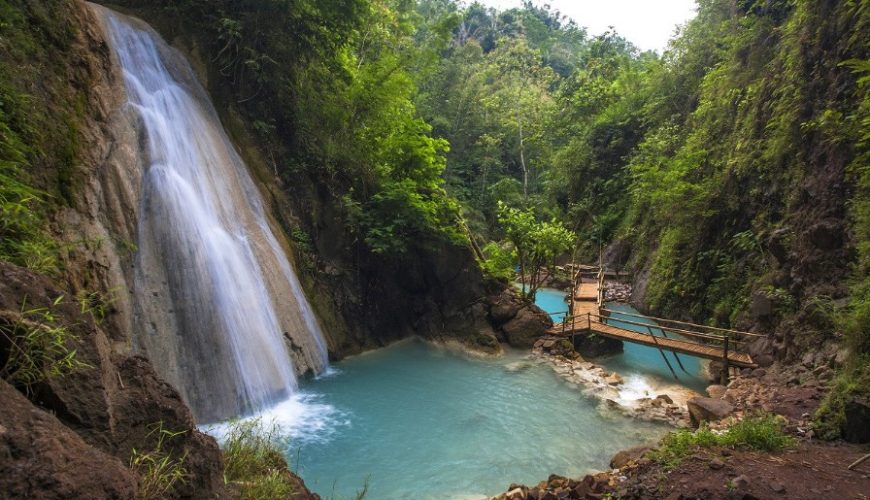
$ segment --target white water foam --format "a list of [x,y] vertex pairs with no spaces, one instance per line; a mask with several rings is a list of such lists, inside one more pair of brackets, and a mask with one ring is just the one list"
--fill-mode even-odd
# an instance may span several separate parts
[[275,437],[294,446],[311,443],[322,445],[330,441],[331,437],[343,427],[351,425],[350,417],[345,413],[322,401],[322,396],[302,391],[273,406],[241,419],[199,426],[200,430],[211,435],[222,443],[234,426],[241,422],[257,421],[267,430],[274,430]]

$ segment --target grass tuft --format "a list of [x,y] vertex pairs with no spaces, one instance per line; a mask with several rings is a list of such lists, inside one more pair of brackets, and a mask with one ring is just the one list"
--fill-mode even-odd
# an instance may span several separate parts
[[223,450],[225,462],[224,477],[226,483],[235,484],[239,487],[242,499],[284,498],[293,493],[295,485],[289,473],[289,469],[283,453],[284,444],[279,436],[279,429],[277,425],[266,426],[258,419],[239,421],[231,425],[223,445]]
[[[60,324],[51,307],[28,307],[25,298],[20,311],[14,318],[0,318],[0,372],[0,377],[28,394],[34,385],[49,378],[60,377],[79,369],[91,367],[77,358],[75,349],[69,347],[79,340],[66,326]],[[65,300],[63,295],[54,300],[53,307]]]
[[145,500],[167,498],[178,484],[184,484],[187,479],[187,472],[184,466],[186,455],[179,458],[175,457],[163,448],[166,441],[185,432],[186,431],[173,432],[163,428],[163,423],[159,422],[152,430],[150,434],[157,434],[157,442],[153,450],[146,452],[133,449],[129,467],[139,475],[138,496]]

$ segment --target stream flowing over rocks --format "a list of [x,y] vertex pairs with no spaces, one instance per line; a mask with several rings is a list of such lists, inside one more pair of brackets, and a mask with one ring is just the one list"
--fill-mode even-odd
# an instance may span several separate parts
[[532,351],[532,356],[551,365],[556,373],[566,381],[581,386],[584,393],[600,400],[604,411],[614,411],[627,416],[644,420],[664,422],[676,427],[685,427],[689,425],[689,413],[686,403],[698,394],[693,391],[677,384],[670,385],[652,393],[648,392],[641,395],[627,394],[623,377],[600,366],[585,360],[572,349],[570,341],[553,337],[544,337],[536,342]]

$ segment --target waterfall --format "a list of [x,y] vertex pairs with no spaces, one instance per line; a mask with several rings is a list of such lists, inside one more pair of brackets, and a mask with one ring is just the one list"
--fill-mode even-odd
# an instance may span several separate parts
[[307,371],[318,373],[327,367],[327,351],[321,330],[288,259],[270,226],[260,194],[245,165],[228,138],[211,103],[188,62],[142,22],[96,6],[122,73],[127,98],[126,113],[135,113],[139,124],[139,153],[143,165],[134,289],[136,348],[148,356],[160,374],[180,391],[199,422],[215,421],[254,412],[290,396],[295,391],[297,375]]

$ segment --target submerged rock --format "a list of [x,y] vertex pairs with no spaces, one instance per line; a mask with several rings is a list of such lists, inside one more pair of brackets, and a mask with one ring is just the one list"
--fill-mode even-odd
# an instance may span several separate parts
[[673,404],[673,399],[667,394],[661,394],[656,396],[655,400],[657,400],[667,404]]

